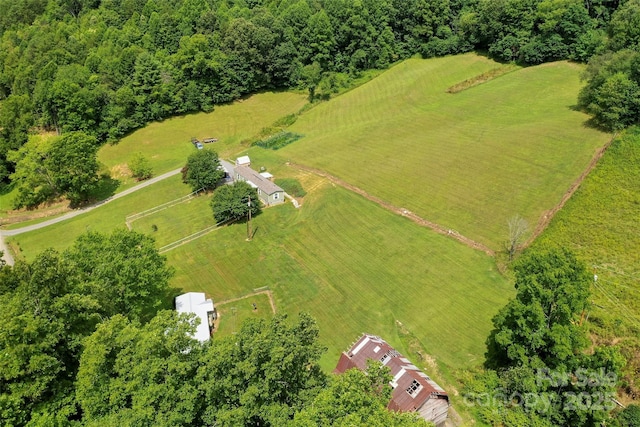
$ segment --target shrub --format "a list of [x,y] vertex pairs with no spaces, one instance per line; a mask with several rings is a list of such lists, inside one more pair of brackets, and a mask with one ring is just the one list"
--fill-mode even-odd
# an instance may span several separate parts
[[286,193],[299,198],[303,197],[307,194],[300,183],[297,179],[289,178],[283,178],[281,179],[276,179],[275,183],[284,189]]
[[290,132],[280,132],[272,136],[262,140],[254,142],[252,145],[255,145],[264,148],[275,150],[279,149],[287,145],[300,139],[303,135]]
[[138,152],[133,157],[128,163],[128,167],[131,172],[133,177],[140,181],[145,180],[151,178],[153,174],[151,165],[150,165],[149,161],[142,153]]

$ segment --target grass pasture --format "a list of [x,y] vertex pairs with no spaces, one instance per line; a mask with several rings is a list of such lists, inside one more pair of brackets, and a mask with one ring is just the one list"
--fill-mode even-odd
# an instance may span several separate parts
[[62,222],[34,231],[6,238],[7,243],[14,248],[18,248],[19,256],[31,261],[40,251],[50,247],[59,250],[63,250],[71,245],[79,235],[89,230],[107,233],[116,228],[126,228],[125,218],[130,215],[189,194],[190,188],[181,182],[181,177],[176,175],[135,193],[108,203],[94,210]]
[[600,162],[565,206],[556,216],[534,245],[558,245],[569,248],[590,266],[598,277],[592,288],[592,305],[589,320],[589,327],[596,332],[605,345],[618,344],[624,348],[629,364],[626,369],[629,383],[636,396],[640,393],[640,379],[637,374],[640,370],[640,234],[639,214],[640,210],[640,129],[632,129],[614,141]]
[[[264,294],[252,294],[238,300],[227,302],[216,302],[214,301],[219,318],[216,322],[216,329],[213,336],[225,336],[230,335],[238,331],[245,320],[250,319],[263,319],[268,320],[272,318],[274,314],[271,308],[268,296]],[[256,304],[256,309],[253,308],[253,304]]]
[[[318,176],[286,164],[290,161],[322,169],[380,198],[497,249],[506,235],[506,219],[518,213],[534,225],[542,212],[554,206],[610,135],[582,126],[587,117],[571,108],[578,92],[581,67],[563,62],[513,71],[450,95],[446,89],[496,69],[496,63],[475,54],[404,62],[363,85],[304,112],[288,130],[306,136],[276,151],[240,144],[280,118],[299,110],[306,102],[304,94],[262,94],[231,105],[218,107],[213,113],[174,118],[148,126],[100,152],[100,161],[113,171],[121,170],[133,153],[140,151],[151,160],[156,174],[182,166],[192,148],[190,136],[220,138],[211,146],[226,158],[248,153],[256,170],[264,167],[278,179],[295,180],[306,193],[301,210],[288,203],[267,209],[253,220],[255,238],[247,243],[245,223],[224,227],[164,253],[176,273],[172,284],[187,291],[204,291],[217,302],[243,298],[235,305],[221,305],[220,334],[233,333],[230,307],[237,307],[233,319],[270,315],[266,296],[256,296],[258,312],[252,310],[250,293],[266,285],[272,291],[278,311],[293,315],[306,310],[320,322],[321,342],[329,348],[321,363],[326,370],[332,369],[340,353],[363,332],[379,334],[406,354],[415,354],[418,347],[434,358],[450,380],[456,371],[481,364],[492,317],[514,292],[507,279],[500,274],[493,258],[420,226]],[[108,231],[125,225],[125,217],[189,194],[189,190],[176,176],[66,222],[9,239],[29,259],[47,246],[64,249],[84,230]],[[154,236],[159,248],[214,224],[207,194],[132,222],[133,229]]]
[[176,205],[136,220],[131,223],[132,230],[152,235],[155,239],[158,247],[159,248],[191,235],[215,224],[215,222],[210,204],[211,194],[202,194],[198,196],[182,202]]
[[306,136],[276,152],[284,159],[321,169],[363,189],[371,194],[499,250],[507,235],[507,220],[518,213],[534,227],[543,213],[557,204],[573,182],[587,166],[595,151],[610,139],[610,135],[585,127],[587,116],[573,108],[580,88],[581,66],[565,62],[554,63],[516,70],[454,94],[445,92],[452,86],[496,68],[495,62],[474,53],[428,60],[410,59],[395,66],[375,79],[339,97],[319,105],[302,115],[288,130]]
[[222,158],[236,153],[241,141],[250,138],[282,117],[299,111],[307,102],[305,95],[288,92],[268,93],[254,95],[227,105],[216,106],[213,112],[186,115],[167,119],[161,122],[154,122],[122,139],[118,144],[103,147],[98,154],[98,159],[111,173],[113,178],[122,180],[125,184],[121,189],[133,183],[126,166],[134,153],[140,152],[149,159],[155,176],[185,165],[187,157],[196,149],[190,142],[192,137],[203,139],[209,137],[218,138],[218,142],[205,144],[205,149],[214,149]]
[[492,259],[442,236],[437,235],[387,211],[352,193],[324,182],[312,193],[306,195],[304,208],[296,210],[289,204],[267,209],[255,219],[254,226],[257,231],[254,240],[247,243],[244,224],[225,227],[165,254],[176,270],[175,285],[193,291],[204,291],[218,301],[247,295],[255,288],[269,285],[279,311],[294,315],[301,311],[309,312],[319,321],[322,342],[329,347],[322,366],[331,370],[341,352],[364,331],[379,334],[402,348],[396,321],[400,321],[410,332],[416,335],[426,350],[447,366],[458,368],[469,367],[481,362],[491,318],[512,293],[511,287],[497,271]]

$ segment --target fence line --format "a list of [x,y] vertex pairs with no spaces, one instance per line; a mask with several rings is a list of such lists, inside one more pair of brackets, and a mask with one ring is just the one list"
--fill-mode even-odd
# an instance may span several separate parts
[[222,225],[226,224],[226,222],[220,222],[190,235],[168,244],[160,248],[159,251],[160,254],[167,252],[177,247],[190,242],[209,233],[218,229]]
[[202,188],[189,194],[165,203],[154,207],[144,211],[130,215],[125,218],[125,222],[128,228],[131,230],[131,223],[137,220],[150,215],[154,214],[163,210],[184,202],[193,198],[197,196],[200,192],[204,190]]

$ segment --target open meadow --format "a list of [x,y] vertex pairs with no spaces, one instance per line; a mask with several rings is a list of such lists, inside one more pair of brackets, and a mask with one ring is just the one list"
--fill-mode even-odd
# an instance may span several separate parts
[[217,142],[205,144],[205,149],[214,149],[222,158],[234,154],[238,151],[241,142],[250,138],[283,116],[296,113],[307,103],[307,97],[302,94],[287,92],[268,92],[254,95],[231,104],[216,106],[213,112],[193,114],[175,117],[159,122],[152,123],[122,139],[118,144],[103,146],[98,155],[98,160],[111,172],[113,179],[118,179],[129,185],[133,183],[127,168],[127,164],[136,152],[141,152],[150,162],[155,176],[185,165],[186,159],[196,149],[190,141],[193,136],[198,139],[217,138]]
[[312,194],[306,195],[303,207],[297,210],[289,204],[267,209],[252,222],[256,237],[247,243],[245,223],[222,228],[165,254],[176,271],[173,285],[193,291],[204,291],[216,300],[224,300],[249,294],[256,288],[267,286],[272,291],[279,311],[292,314],[308,311],[319,321],[322,342],[330,348],[323,361],[325,369],[332,369],[341,351],[363,332],[379,334],[399,346],[396,321],[400,321],[412,333],[418,337],[425,350],[440,362],[452,368],[471,367],[481,362],[484,351],[484,341],[490,329],[490,319],[512,293],[511,285],[498,272],[491,258],[414,224],[375,205],[363,198],[322,180]]
[[[506,279],[499,274],[492,258],[425,229],[317,176],[307,174],[298,177],[305,187],[310,190],[301,209],[295,209],[290,203],[267,209],[253,220],[254,240],[246,242],[246,225],[241,223],[223,227],[165,253],[169,263],[177,272],[171,284],[187,291],[203,291],[218,301],[242,297],[265,285],[272,291],[278,311],[293,314],[306,310],[317,318],[321,328],[322,342],[330,348],[322,364],[330,370],[339,353],[363,331],[380,334],[400,346],[396,321],[401,322],[439,362],[450,368],[471,367],[481,362],[491,317],[506,301],[512,290]],[[31,259],[46,246],[63,250],[84,230],[105,231],[125,226],[125,217],[187,194],[187,187],[176,176],[160,183],[110,203],[101,208],[64,222],[10,238],[9,243],[18,244],[24,257]],[[209,196],[203,195],[132,222],[132,228],[156,237],[159,247],[213,224]]]
[[[584,126],[586,116],[572,109],[579,87],[580,66],[562,62],[524,69],[515,68],[495,79],[454,94],[445,93],[449,87],[502,66],[483,57],[469,54],[455,57],[404,61],[366,84],[300,114],[290,130],[305,137],[275,152],[242,143],[285,115],[297,112],[306,103],[303,94],[262,94],[239,103],[216,108],[213,113],[181,117],[148,126],[100,152],[100,161],[112,171],[122,170],[131,155],[139,150],[151,160],[156,174],[182,166],[194,148],[189,142],[190,137],[219,137],[220,141],[209,146],[228,159],[248,152],[256,169],[264,167],[278,178],[298,179],[305,193],[300,210],[288,204],[267,209],[253,220],[255,239],[246,242],[246,223],[222,227],[164,253],[176,274],[171,284],[186,291],[203,291],[219,302],[245,297],[266,286],[271,291],[278,311],[293,315],[306,310],[320,322],[321,342],[329,348],[321,364],[331,371],[342,351],[363,332],[379,334],[424,367],[433,359],[452,385],[459,370],[476,367],[482,362],[492,317],[515,292],[490,256],[419,225],[311,172],[301,170],[296,164],[308,165],[334,175],[377,197],[498,249],[506,237],[507,219],[519,213],[533,225],[544,212],[554,206],[610,136]],[[190,190],[176,176],[71,220],[8,239],[29,260],[45,247],[65,248],[85,230],[107,231],[125,225],[125,217],[187,195]],[[214,225],[208,195],[202,195],[133,221],[131,227],[154,237],[159,248]],[[224,306],[219,332],[226,335],[235,329],[228,319],[269,316],[264,295],[255,297],[261,310],[253,312],[250,299],[240,300],[234,311]]]
[[612,136],[584,126],[588,117],[574,108],[580,86],[581,66],[564,61],[511,71],[496,78],[453,94],[446,91],[452,86],[502,66],[475,53],[456,56],[425,60],[411,59],[398,64],[377,78],[339,97],[317,106],[300,117],[290,130],[306,136],[277,152],[283,159],[321,169],[363,189],[373,195],[498,250],[507,236],[507,220],[516,215],[523,217],[534,227],[543,213],[556,205],[573,182],[586,167],[597,149],[605,144]]
[[[79,235],[87,231],[109,232],[114,229],[126,227],[125,218],[130,215],[189,194],[190,188],[181,182],[181,177],[177,175],[153,185],[139,192],[111,202],[99,208],[71,219],[33,231],[11,237],[5,239],[10,246],[19,252],[18,258],[32,260],[38,253],[47,248],[62,250],[70,246]],[[214,218],[210,216],[212,223]],[[152,235],[150,229],[148,234]]]
[[640,224],[638,220],[640,209],[640,129],[631,129],[615,140],[596,168],[587,178],[573,197],[555,217],[548,228],[533,245],[557,245],[569,248],[590,267],[597,278],[592,287],[592,304],[589,317],[589,326],[606,345],[617,344],[621,346],[630,362],[626,369],[629,388],[636,396],[640,394],[640,379],[637,374],[640,370],[640,241]]

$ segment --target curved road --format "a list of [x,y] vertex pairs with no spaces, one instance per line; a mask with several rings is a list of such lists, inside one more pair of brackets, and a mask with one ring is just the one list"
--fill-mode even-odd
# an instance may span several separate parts
[[134,192],[180,173],[181,168],[179,168],[150,179],[112,196],[95,204],[73,211],[58,217],[32,225],[10,230],[0,230],[0,251],[4,252],[3,259],[9,265],[14,265],[14,260],[4,241],[4,236],[12,236],[46,227],[53,224],[61,222],[90,211],[112,201],[126,196]]

